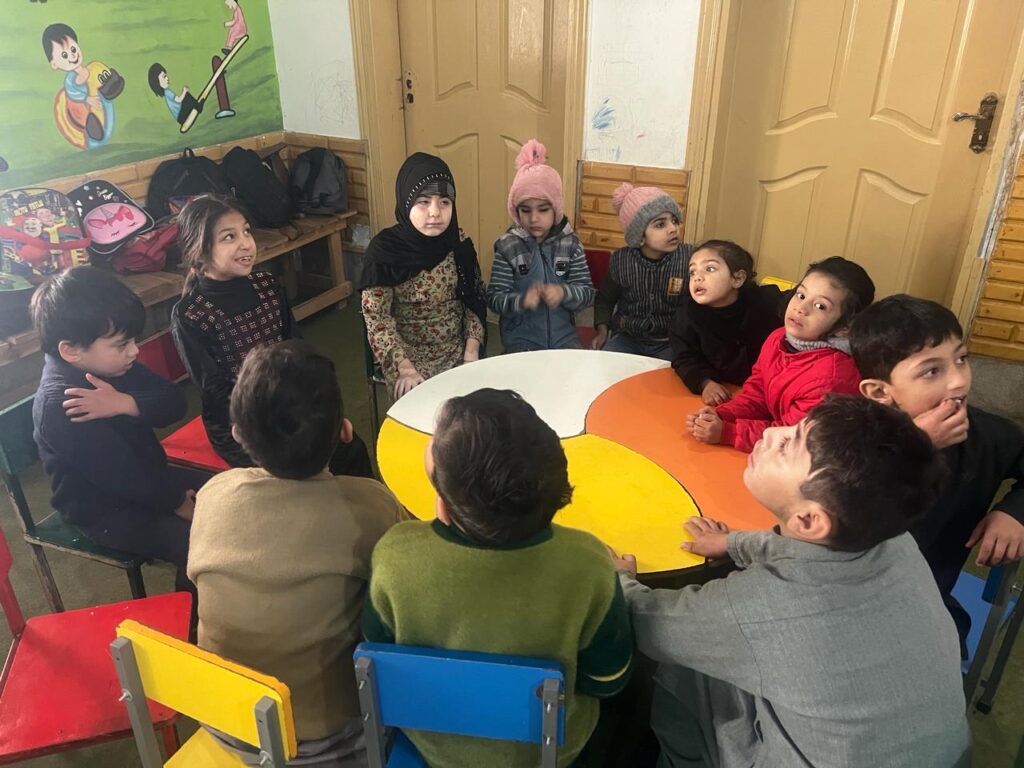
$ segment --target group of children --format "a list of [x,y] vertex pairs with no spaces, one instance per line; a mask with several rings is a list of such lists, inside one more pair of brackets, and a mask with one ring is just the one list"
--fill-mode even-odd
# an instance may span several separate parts
[[[172,332],[188,371],[201,390],[203,419],[214,448],[234,469],[206,479],[170,467],[152,430],[184,417],[183,393],[135,361],[145,313],[137,298],[112,275],[82,266],[53,278],[35,293],[32,312],[47,360],[34,407],[35,434],[60,513],[99,543],[176,564],[179,586],[196,594],[199,645],[283,680],[291,689],[302,765],[349,766],[365,761],[350,652],[360,639],[556,659],[566,668],[566,737],[559,764],[596,765],[602,756],[586,748],[602,714],[599,700],[622,693],[633,671],[635,648],[659,663],[650,708],[663,766],[966,766],[969,750],[957,644],[970,623],[950,592],[972,546],[979,544],[978,564],[995,565],[1024,556],[1024,433],[1010,422],[967,405],[971,381],[961,328],[951,312],[937,303],[900,295],[874,302],[874,286],[862,267],[836,256],[813,264],[790,294],[754,282],[754,258],[737,244],[713,239],[695,248],[679,241],[679,207],[659,189],[622,187],[614,198],[629,244],[612,255],[608,277],[597,292],[595,348],[663,357],[705,405],[679,422],[695,439],[751,452],[742,482],[779,521],[771,532],[733,532],[709,517],[691,518],[686,549],[711,558],[731,558],[738,570],[702,586],[654,591],[637,582],[634,558],[613,556],[594,536],[551,523],[572,496],[565,455],[556,434],[513,391],[485,389],[446,402],[424,459],[437,496],[436,521],[413,521],[372,474],[365,446],[352,432],[331,361],[300,339],[283,290],[272,274],[256,269],[257,251],[244,210],[231,200],[209,196],[188,203],[179,222],[189,280],[172,316]],[[573,315],[595,299],[582,248],[562,210],[560,179],[535,141],[524,146],[508,201],[514,224],[497,240],[490,284],[485,289],[473,243],[458,230],[454,177],[442,159],[417,152],[402,166],[396,184],[396,225],[376,235],[367,251],[361,298],[368,340],[397,397],[447,368],[477,360],[485,348],[487,307],[498,313],[505,351],[579,347]],[[431,765],[533,765],[535,747],[413,731],[409,736]],[[218,734],[224,746],[257,763],[251,747]],[[1005,480],[1016,483],[991,512],[990,505]]]

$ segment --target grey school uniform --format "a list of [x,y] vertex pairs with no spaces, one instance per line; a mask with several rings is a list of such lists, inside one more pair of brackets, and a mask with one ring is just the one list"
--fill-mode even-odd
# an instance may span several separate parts
[[638,649],[660,663],[651,720],[662,746],[662,765],[754,766],[758,768],[944,768],[969,765],[969,740],[956,631],[918,547],[907,533],[861,553],[838,552],[768,532],[739,532],[728,535],[728,552],[741,570],[719,580],[678,590],[650,590],[624,574],[621,578],[634,621]]

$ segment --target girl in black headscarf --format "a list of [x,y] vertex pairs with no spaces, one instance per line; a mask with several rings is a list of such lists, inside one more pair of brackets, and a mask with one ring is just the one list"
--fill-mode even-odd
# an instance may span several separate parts
[[402,164],[396,182],[396,225],[377,233],[368,246],[362,285],[362,309],[372,350],[397,398],[426,379],[460,364],[477,360],[483,351],[486,323],[485,294],[473,241],[463,236],[459,228],[455,204],[455,184],[450,170],[442,159],[423,153],[415,153]]

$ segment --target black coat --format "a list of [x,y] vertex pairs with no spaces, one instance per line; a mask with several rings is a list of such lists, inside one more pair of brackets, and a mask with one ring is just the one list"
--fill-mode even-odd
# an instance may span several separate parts
[[727,307],[717,308],[698,305],[687,292],[674,317],[669,329],[673,357],[672,366],[691,392],[700,395],[705,380],[741,385],[749,376],[766,338],[783,324],[783,316],[789,296],[774,285],[758,285],[747,283],[740,289],[737,301]]

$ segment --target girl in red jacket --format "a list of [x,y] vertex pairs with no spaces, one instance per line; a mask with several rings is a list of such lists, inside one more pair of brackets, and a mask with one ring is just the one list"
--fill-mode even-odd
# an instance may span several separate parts
[[687,428],[696,439],[709,444],[727,444],[749,453],[768,427],[796,424],[830,392],[857,395],[860,376],[851,356],[847,330],[854,315],[873,301],[875,286],[865,270],[855,263],[837,256],[811,265],[794,292],[786,311],[784,325],[767,337],[750,376],[734,399],[716,408],[706,406],[687,417]]

